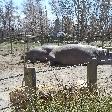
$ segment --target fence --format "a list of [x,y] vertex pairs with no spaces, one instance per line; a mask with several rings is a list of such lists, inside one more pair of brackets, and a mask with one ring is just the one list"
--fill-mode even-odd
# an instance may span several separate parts
[[[92,91],[97,88],[97,68],[98,64],[96,59],[94,57],[87,65],[87,87],[89,88],[90,92],[94,92]],[[29,88],[33,88],[34,90],[35,91],[36,91],[36,87],[35,89],[36,85],[36,77],[35,68],[33,68],[29,67],[31,68],[28,67],[23,68],[25,69],[24,76],[25,86]],[[105,63],[104,62],[103,60],[101,64],[104,65],[112,65],[112,60],[109,61]],[[25,90],[28,91],[29,94],[29,90]]]
[[[33,88],[35,91],[35,83],[38,81],[34,79],[39,79],[38,78],[38,74],[42,74],[46,72],[47,71],[50,71],[49,72],[49,73],[47,72],[48,74],[51,72],[54,71],[54,68],[45,69],[47,68],[44,69],[44,68],[41,70],[35,70],[36,66],[35,68],[29,67],[31,68],[26,68],[26,69],[30,69],[28,75],[29,75],[31,76],[26,78],[27,83],[26,81],[26,88],[27,86],[27,84],[30,84],[28,86],[29,88],[27,88],[26,89],[27,93],[29,90],[28,89],[31,87],[33,87]],[[87,77],[86,75],[87,81],[89,83],[87,83],[90,88],[91,92],[92,90],[92,86],[90,86],[95,84],[96,87],[97,85],[96,86],[97,80],[97,71],[96,73],[97,69],[97,65],[95,60],[94,60],[88,64],[87,68],[86,72],[87,70]],[[14,78],[23,76],[23,74],[18,74],[20,75],[7,77],[5,78],[1,78],[0,81],[14,79]],[[55,68],[55,70],[60,70],[60,68]],[[35,76],[35,71],[37,74],[37,78]],[[109,64],[110,65],[111,65],[111,61],[107,63]],[[31,89],[30,93],[34,92],[34,91],[33,92],[31,88],[30,91]],[[63,70],[61,71],[63,71],[67,68],[63,68]],[[70,69],[72,72],[74,69],[71,70],[71,66]],[[23,47],[24,49],[24,45],[22,42]],[[111,49],[109,46],[109,51]],[[32,81],[30,83],[27,81]],[[31,78],[30,79],[30,80],[27,79]],[[30,42],[29,45],[30,47]],[[25,71],[28,72],[27,70]],[[30,77],[33,76],[35,77]],[[33,70],[33,74],[32,72]],[[93,77],[94,75],[94,79]],[[103,62],[102,63],[103,65]],[[70,71],[69,72],[70,74]]]
[[[50,67],[43,70],[39,70],[39,67],[38,70],[34,67],[25,67],[24,70],[25,70],[24,73],[25,87],[25,91],[31,96],[29,97],[34,97],[34,98],[36,97],[31,95],[35,94],[36,90],[36,86],[37,80],[39,76],[39,74],[41,75],[45,73],[48,74],[46,73],[48,70],[49,74],[54,71],[57,70],[57,71],[60,70],[60,67],[55,68],[51,67],[50,69]],[[86,71],[87,71],[86,77],[87,79],[87,86],[88,86],[90,91],[92,92],[94,88],[97,88],[97,67],[99,70],[96,59],[94,59],[89,63],[88,63]],[[14,78],[23,76],[23,74],[20,74],[16,76],[11,76],[7,78],[4,78],[0,79],[0,81],[12,79],[14,79]],[[75,67],[74,65],[72,70],[71,68],[73,67],[68,66],[70,67],[63,67],[61,68],[63,72],[64,71],[70,70],[69,72],[74,70],[75,68]],[[1,109],[3,110],[9,108],[7,107],[5,108]],[[111,64],[111,62],[107,63],[110,64]],[[82,67],[80,66],[79,66],[80,68]],[[61,74],[61,72],[58,73]],[[37,78],[36,76],[37,73]],[[78,69],[77,67],[76,69]],[[69,73],[68,75],[70,75]],[[73,73],[72,75],[74,75]],[[64,76],[63,78],[65,78]],[[55,73],[54,74],[55,76]]]

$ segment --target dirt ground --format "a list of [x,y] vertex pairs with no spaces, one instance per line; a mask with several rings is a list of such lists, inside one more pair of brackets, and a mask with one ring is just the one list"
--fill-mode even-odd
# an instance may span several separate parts
[[[0,112],[10,112],[10,110],[4,109],[6,110],[2,109],[5,108],[11,105],[10,100],[9,93],[16,88],[20,87],[22,86],[23,76],[23,63],[20,63],[20,57],[22,54],[22,50],[20,49],[14,49],[13,54],[9,54],[10,51],[5,49],[6,48],[0,48]],[[85,83],[87,79],[87,67],[85,66],[81,66],[63,67],[49,67],[49,65],[48,63],[42,64],[44,63],[38,63],[34,65],[28,64],[28,66],[34,66],[36,70],[36,81],[37,85],[42,84],[51,84],[55,85],[59,83],[69,85],[78,85],[82,84],[83,80]],[[111,95],[112,93],[112,65],[100,65],[96,68],[98,68],[98,72],[97,70],[98,75],[98,79],[97,84],[98,82],[98,88],[105,88],[106,92]],[[58,82],[57,80],[58,78]]]

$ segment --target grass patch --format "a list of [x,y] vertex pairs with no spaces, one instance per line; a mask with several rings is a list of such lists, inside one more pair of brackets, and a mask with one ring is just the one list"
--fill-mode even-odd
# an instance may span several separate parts
[[[16,41],[12,43],[12,53],[15,53],[16,55],[17,51],[21,53],[25,52],[24,51],[24,43],[20,42],[16,42]],[[3,53],[7,54],[10,54],[11,52],[11,44],[8,42],[4,42],[0,44],[0,49],[1,53],[0,54],[5,54]],[[37,43],[28,43],[29,50],[30,49],[34,48],[38,46],[40,45]],[[27,52],[27,44],[25,44],[25,49]]]
[[[103,95],[101,96],[93,94],[95,93],[91,93],[87,90],[89,89],[77,90],[79,89],[70,88],[66,89],[63,87],[64,88],[57,91],[50,91],[46,93],[39,92],[39,90],[37,96],[36,94],[36,99],[35,103],[32,101],[28,104],[26,109],[24,110],[21,109],[21,112],[34,112],[32,111],[39,112],[112,112],[112,98],[111,96],[107,96]],[[16,112],[14,108],[13,112]]]

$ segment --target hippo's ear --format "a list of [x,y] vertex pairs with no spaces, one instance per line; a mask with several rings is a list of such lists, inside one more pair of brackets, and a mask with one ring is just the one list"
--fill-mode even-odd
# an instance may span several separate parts
[[50,53],[49,56],[53,58],[55,58],[55,55],[52,53]]
[[49,53],[48,58],[48,60],[54,60],[55,59],[55,55],[51,53]]

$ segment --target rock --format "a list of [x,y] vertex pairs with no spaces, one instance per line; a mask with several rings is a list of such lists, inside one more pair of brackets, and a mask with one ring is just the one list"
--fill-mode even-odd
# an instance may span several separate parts
[[107,56],[108,59],[112,59],[112,52],[107,52],[106,56]]
[[96,50],[99,60],[100,58],[100,60],[105,58],[107,54],[107,50],[106,49],[98,48],[97,47],[97,52]]
[[47,51],[42,49],[43,48],[35,48],[25,53],[25,61],[29,60],[33,63],[37,62],[35,61],[46,62],[47,61],[47,57],[48,55]]
[[58,48],[52,50],[49,55],[50,63],[52,65],[58,64],[67,65],[75,65],[84,64],[88,62],[93,58],[95,57],[96,58],[100,60],[100,58],[103,54],[102,52],[104,51],[100,49],[100,50],[96,47],[88,45],[76,44],[66,44],[68,45],[64,45]]

